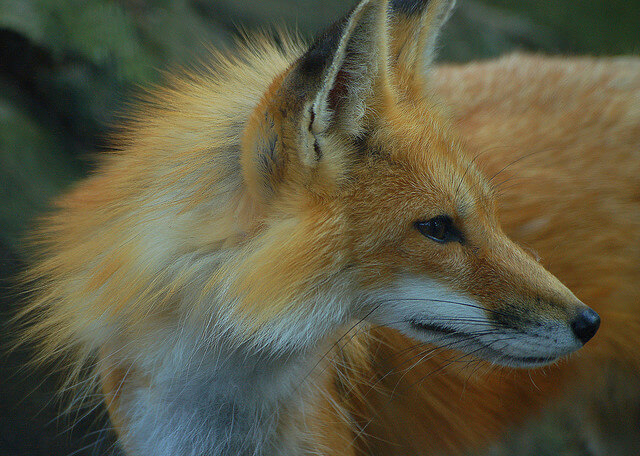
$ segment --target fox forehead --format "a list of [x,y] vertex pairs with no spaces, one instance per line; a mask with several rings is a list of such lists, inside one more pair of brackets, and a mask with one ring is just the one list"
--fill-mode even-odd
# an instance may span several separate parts
[[[425,216],[446,213],[453,216],[465,217],[472,214],[491,216],[495,213],[493,188],[475,165],[474,160],[466,151],[466,147],[451,130],[448,119],[428,101],[418,100],[411,106],[401,104],[385,109],[366,141],[369,159],[357,174],[358,192],[367,186],[392,200],[394,205],[400,204],[412,212],[426,211]],[[376,198],[376,205],[381,201]]]

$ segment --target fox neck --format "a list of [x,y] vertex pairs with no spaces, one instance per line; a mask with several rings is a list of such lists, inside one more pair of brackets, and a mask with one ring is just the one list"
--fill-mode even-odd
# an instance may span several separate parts
[[[124,392],[127,396],[122,403],[127,405],[128,424],[124,440],[131,454],[180,455],[254,455],[279,453],[284,455],[304,452],[303,432],[295,427],[300,422],[305,408],[316,399],[320,386],[324,384],[329,371],[324,364],[329,362],[326,355],[330,349],[330,333],[338,333],[348,314],[336,312],[333,321],[325,314],[323,321],[315,310],[296,320],[288,320],[290,339],[286,345],[270,346],[265,343],[260,351],[254,345],[233,343],[229,334],[221,334],[204,344],[202,337],[189,336],[182,332],[177,336],[163,338],[156,334],[155,353],[161,354],[161,359],[152,370],[150,385]],[[303,332],[314,326],[315,333],[303,337]]]
[[[300,454],[299,432],[283,432],[289,422],[298,422],[303,402],[308,402],[315,392],[308,385],[317,383],[318,372],[311,372],[321,355],[318,350],[272,356],[234,349],[230,350],[220,347],[194,353],[184,343],[174,347],[153,380],[150,388],[142,388],[131,391],[124,402],[130,406],[126,443],[132,454],[180,455],[249,455],[272,454],[274,450],[290,449],[291,454]],[[314,382],[307,381],[310,376],[315,376]]]

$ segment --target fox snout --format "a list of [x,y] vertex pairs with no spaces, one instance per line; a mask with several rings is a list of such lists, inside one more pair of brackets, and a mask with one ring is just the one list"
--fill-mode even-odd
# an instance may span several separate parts
[[[600,316],[578,298],[557,278],[515,244],[507,240],[499,250],[503,254],[500,258],[494,257],[479,267],[485,272],[476,291],[489,319],[493,321],[499,332],[515,338],[509,344],[513,352],[522,355],[528,351],[534,356],[556,358],[572,352],[580,348],[593,338],[600,325]],[[493,347],[501,345],[498,341]]]
[[470,253],[462,254],[467,244],[461,243],[451,249],[450,254],[459,264],[457,270],[450,261],[446,273],[437,278],[428,277],[424,274],[402,274],[392,289],[382,294],[382,300],[387,302],[382,321],[420,340],[458,349],[486,359],[494,363],[516,367],[535,367],[550,363],[577,350],[595,336],[600,324],[600,316],[581,301],[553,275],[517,245],[504,236],[485,236],[485,248],[470,249]]

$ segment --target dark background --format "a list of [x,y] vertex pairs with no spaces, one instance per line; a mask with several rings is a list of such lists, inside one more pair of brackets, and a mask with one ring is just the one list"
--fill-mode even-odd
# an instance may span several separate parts
[[[239,27],[248,30],[286,26],[308,38],[349,9],[352,2],[333,0],[0,0],[0,281],[2,347],[7,346],[9,329],[6,319],[19,300],[19,290],[10,287],[10,278],[20,267],[23,256],[20,240],[36,214],[46,209],[49,199],[92,168],[91,156],[104,146],[103,138],[118,111],[139,86],[162,80],[160,70],[206,60],[207,49],[231,47]],[[458,0],[458,7],[441,39],[440,60],[460,62],[490,58],[515,50],[570,55],[640,54],[640,1],[610,0],[553,1],[543,0]],[[0,357],[0,455],[106,455],[112,444],[109,434],[101,431],[102,422],[99,411],[91,412],[69,432],[70,424],[86,413],[55,420],[62,408],[53,393],[57,376],[24,367],[29,354],[19,351]],[[489,451],[493,455],[598,455],[581,420],[551,409],[535,421]]]

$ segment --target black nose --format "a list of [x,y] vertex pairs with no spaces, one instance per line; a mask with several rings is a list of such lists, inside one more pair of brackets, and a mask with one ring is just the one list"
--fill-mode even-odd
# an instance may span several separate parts
[[594,336],[600,325],[600,317],[595,311],[589,308],[586,308],[580,312],[574,321],[572,322],[571,327],[576,337],[584,344]]

